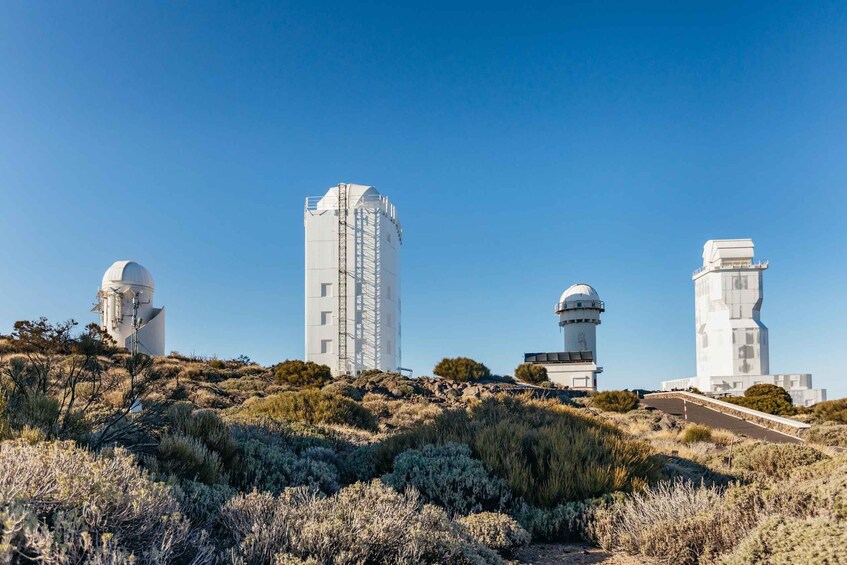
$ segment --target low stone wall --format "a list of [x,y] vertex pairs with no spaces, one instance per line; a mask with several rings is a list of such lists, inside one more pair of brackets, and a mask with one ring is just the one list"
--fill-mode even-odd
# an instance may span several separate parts
[[809,428],[809,424],[770,414],[729,403],[703,395],[682,391],[673,391],[671,392],[659,392],[644,395],[645,399],[654,398],[678,398],[701,405],[719,412],[743,419],[764,427],[797,437],[801,437],[801,432]]

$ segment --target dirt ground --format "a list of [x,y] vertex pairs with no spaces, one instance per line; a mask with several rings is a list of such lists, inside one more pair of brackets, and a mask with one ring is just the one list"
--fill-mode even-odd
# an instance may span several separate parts
[[551,565],[555,564],[576,565],[592,565],[596,564],[609,565],[643,565],[647,562],[628,556],[615,555],[598,548],[580,544],[533,544],[517,552],[515,556],[516,561],[522,565]]

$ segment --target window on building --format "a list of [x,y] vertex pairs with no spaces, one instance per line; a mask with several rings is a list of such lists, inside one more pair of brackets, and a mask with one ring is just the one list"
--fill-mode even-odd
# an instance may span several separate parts
[[392,353],[392,345],[391,340],[386,340],[384,346],[384,351],[387,355]]
[[324,339],[326,340],[321,340],[321,353],[324,354],[332,353],[332,340],[330,339]]
[[355,285],[355,292],[357,296],[362,295],[362,291],[363,287],[361,282],[356,282]]
[[392,290],[390,284],[386,289],[386,296],[389,301],[392,297]]
[[323,297],[331,297],[332,295],[332,283],[321,283],[321,292],[320,296]]
[[332,312],[330,311],[322,311],[321,314],[321,325],[331,325],[332,323]]
[[392,315],[389,312],[386,317],[386,321],[387,325],[389,328],[393,327]]

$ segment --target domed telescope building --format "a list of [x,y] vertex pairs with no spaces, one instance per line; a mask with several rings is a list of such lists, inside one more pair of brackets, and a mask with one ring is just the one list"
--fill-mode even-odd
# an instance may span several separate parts
[[97,294],[97,301],[92,311],[100,313],[100,326],[114,339],[118,346],[126,347],[132,352],[161,356],[165,354],[165,309],[153,307],[155,286],[153,278],[148,270],[136,262],[123,260],[117,261],[104,273],[100,289]]
[[554,313],[559,316],[559,324],[564,334],[564,352],[526,353],[523,362],[544,365],[551,382],[571,389],[588,390],[597,390],[597,376],[603,369],[597,366],[597,353],[596,328],[601,323],[600,314],[605,311],[605,305],[594,288],[584,283],[577,283],[566,289],[555,306]]

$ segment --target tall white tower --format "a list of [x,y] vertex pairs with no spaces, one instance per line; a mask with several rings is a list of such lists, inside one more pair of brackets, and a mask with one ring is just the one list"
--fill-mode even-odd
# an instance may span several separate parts
[[695,387],[704,393],[723,395],[741,395],[749,387],[758,384],[773,384],[785,388],[791,396],[795,405],[808,406],[826,399],[826,390],[813,388],[812,375],[807,373],[781,374],[770,374],[768,328],[759,320],[763,296],[763,273],[768,267],[768,262],[754,261],[754,245],[752,239],[707,240],[703,252],[703,265],[692,274],[695,292],[696,377],[681,378],[662,382],[662,390],[674,390]]
[[97,302],[93,310],[100,313],[100,325],[115,341],[117,345],[149,355],[164,355],[165,315],[164,308],[154,308],[153,303],[155,286],[152,276],[147,269],[133,261],[116,261],[103,275],[100,290],[97,294]]
[[[768,375],[769,369],[768,330],[760,320],[760,312],[763,296],[763,272],[768,266],[767,262],[754,262],[754,245],[752,239],[707,240],[703,253],[703,266],[693,274],[695,290],[696,358],[698,378],[717,376],[749,376]],[[711,390],[710,386],[702,390]]]
[[305,360],[328,365],[335,375],[356,374],[365,369],[398,370],[401,364],[400,291],[399,260],[402,232],[396,209],[390,201],[373,187],[343,183],[329,189],[323,197],[307,197],[304,212],[305,237]]
[[601,323],[600,313],[605,311],[605,307],[598,294],[589,284],[578,283],[569,287],[561,296],[555,308],[555,312],[560,318],[559,325],[563,328],[565,352],[592,351],[594,364],[597,362],[596,327]]

